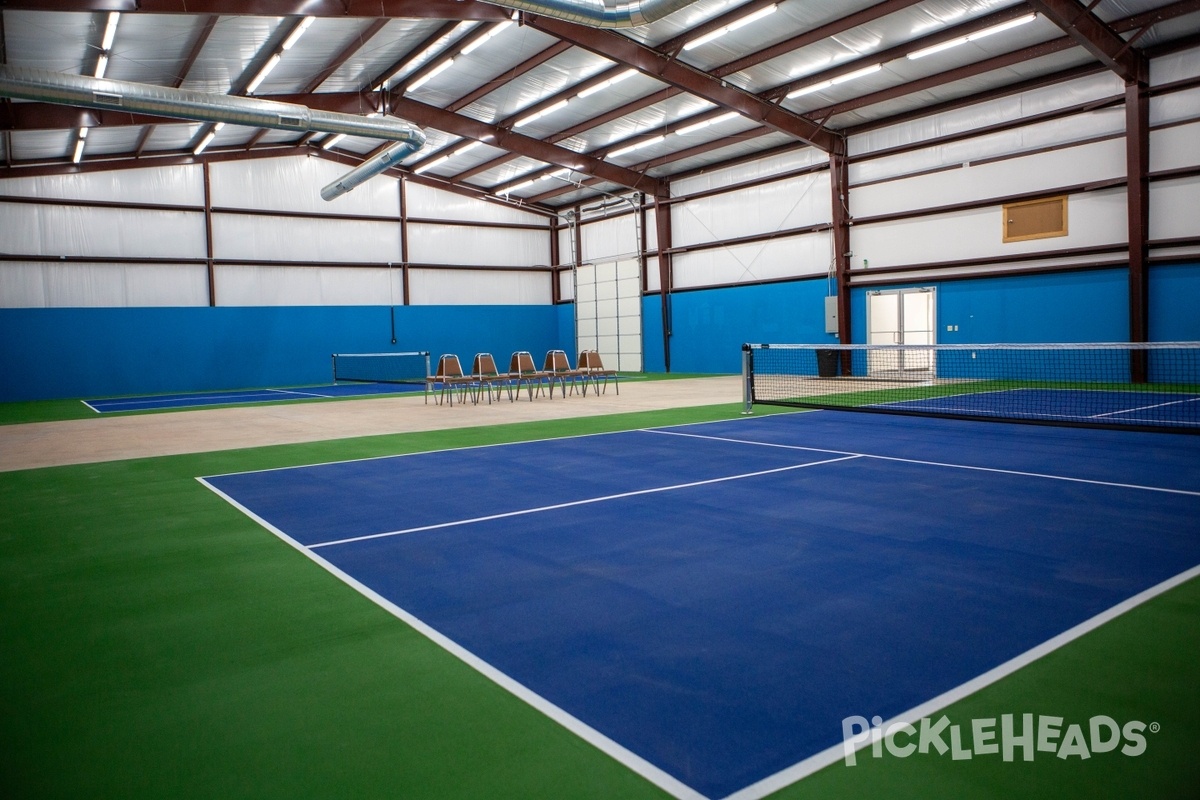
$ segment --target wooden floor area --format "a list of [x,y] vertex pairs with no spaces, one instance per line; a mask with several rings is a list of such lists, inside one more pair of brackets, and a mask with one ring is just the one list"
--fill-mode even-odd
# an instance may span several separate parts
[[621,382],[619,395],[611,384],[603,394],[541,396],[530,402],[527,395],[512,403],[506,398],[492,403],[441,405],[417,397],[393,396],[385,398],[196,410],[0,426],[0,472],[156,456],[225,450],[376,435],[523,422],[741,402],[741,379],[737,375],[673,380],[633,380]]

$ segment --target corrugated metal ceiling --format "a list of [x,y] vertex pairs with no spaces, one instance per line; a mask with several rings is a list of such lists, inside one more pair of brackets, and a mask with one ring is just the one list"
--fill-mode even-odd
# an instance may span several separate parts
[[[432,0],[409,18],[317,17],[287,51],[280,49],[307,3],[295,0],[293,14],[269,17],[240,14],[233,0],[163,0],[155,5],[177,13],[122,13],[104,74],[109,78],[216,93],[244,88],[275,52],[281,56],[253,94],[362,113],[383,104],[398,117],[426,107],[450,113],[438,126],[425,125],[429,142],[403,166],[454,190],[500,194],[553,207],[585,200],[598,189],[621,190],[616,175],[668,178],[795,142],[798,137],[743,114],[728,117],[713,93],[722,83],[746,90],[764,110],[777,103],[800,126],[817,120],[836,133],[891,117],[1099,62],[1046,17],[912,61],[903,55],[924,44],[953,39],[959,25],[966,31],[1031,11],[1014,0],[858,0],[834,4],[808,0],[747,0],[703,0],[648,26],[615,32],[580,29],[586,46],[561,40],[528,17],[506,25],[507,12],[472,1]],[[164,119],[151,125],[101,124],[90,130],[80,165],[70,163],[79,129],[62,127],[66,115],[39,114],[39,103],[13,113],[20,101],[3,101],[0,171],[4,176],[141,164],[151,156],[184,160],[298,152],[356,160],[382,147],[376,140],[345,138],[328,148],[330,137],[225,125],[201,156],[192,153],[208,125]],[[4,60],[8,65],[94,75],[112,2],[8,2],[2,12]],[[1200,4],[1141,0],[1103,0],[1093,12],[1142,49],[1198,38]],[[613,36],[639,43],[653,64],[689,66],[687,82],[668,83],[645,65],[633,73],[612,54]],[[576,170],[569,178],[593,185],[578,187],[554,177],[514,189],[516,184],[553,172],[573,152],[625,169],[600,179]],[[1049,49],[984,71],[972,66],[1037,46]],[[482,144],[462,152],[471,120],[491,126]],[[1171,12],[1144,31],[1128,27],[1128,19],[1161,9]],[[733,30],[696,47],[682,47],[701,33],[728,26]],[[840,76],[883,60],[873,73],[838,82]],[[789,99],[782,95],[831,78],[835,81]],[[587,92],[588,87],[615,75],[626,79]],[[556,150],[531,149],[529,139],[555,145]],[[382,6],[417,8],[414,2],[391,0]],[[678,133],[680,128],[717,117],[717,122]],[[385,78],[391,94],[373,91]],[[452,65],[427,75],[452,56]],[[735,24],[753,12],[754,22]]]

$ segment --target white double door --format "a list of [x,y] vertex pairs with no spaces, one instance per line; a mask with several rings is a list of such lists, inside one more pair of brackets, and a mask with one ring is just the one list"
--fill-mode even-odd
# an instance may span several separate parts
[[605,366],[625,372],[641,372],[643,363],[642,355],[641,276],[637,258],[582,264],[575,269],[575,301],[576,351],[595,350],[599,352]]
[[[867,293],[867,309],[868,345],[936,345],[936,287],[922,287],[891,290],[871,291]],[[936,360],[932,351],[925,348],[901,349],[868,352],[868,373],[875,376],[918,380],[935,377]]]

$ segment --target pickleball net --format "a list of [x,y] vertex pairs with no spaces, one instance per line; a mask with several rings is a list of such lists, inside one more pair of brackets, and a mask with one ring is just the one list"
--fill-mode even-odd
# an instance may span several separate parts
[[430,375],[430,354],[424,350],[415,352],[354,353],[332,354],[333,383],[346,382],[424,384]]
[[1200,433],[1200,342],[1138,343],[919,345],[851,345],[747,344],[743,346],[744,411],[750,414],[755,404],[1070,425]]

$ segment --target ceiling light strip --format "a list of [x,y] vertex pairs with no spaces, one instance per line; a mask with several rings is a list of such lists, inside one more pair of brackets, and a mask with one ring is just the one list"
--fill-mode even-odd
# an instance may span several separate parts
[[708,43],[728,33],[768,16],[777,10],[777,4],[771,4],[715,30],[711,31],[684,44],[682,49],[686,51],[691,50]]
[[1037,18],[1037,13],[1032,13],[979,31],[974,33],[914,51],[906,56],[909,60],[914,60],[964,44],[968,42],[975,41],[1031,22]]

